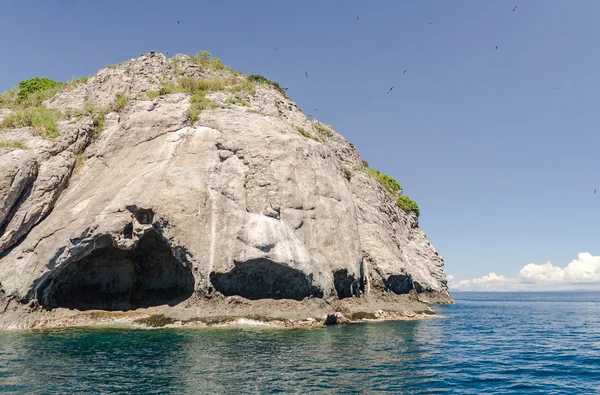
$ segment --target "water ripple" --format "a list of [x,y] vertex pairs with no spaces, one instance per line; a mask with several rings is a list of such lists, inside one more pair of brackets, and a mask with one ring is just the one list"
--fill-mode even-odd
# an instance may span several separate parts
[[445,318],[414,322],[396,322],[361,324],[313,330],[234,329],[164,330],[73,329],[18,333],[0,333],[0,393],[125,393],[138,394],[191,393],[318,393],[479,394],[557,394],[561,393],[578,394],[599,393],[600,383],[600,295],[592,293],[548,294],[464,294],[456,294],[457,305],[437,307]]

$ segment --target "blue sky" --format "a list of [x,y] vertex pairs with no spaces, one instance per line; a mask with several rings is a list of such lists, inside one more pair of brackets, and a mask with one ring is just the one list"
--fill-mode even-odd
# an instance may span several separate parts
[[446,262],[446,271],[458,279],[480,277],[490,272],[512,277],[526,264],[550,262],[563,267],[583,251],[598,255],[600,193],[592,194],[599,185],[600,144],[598,98],[600,82],[600,53],[598,49],[600,1],[470,1],[231,1],[101,1],[56,0],[50,1],[0,0],[0,51],[3,55],[0,71],[0,90],[7,90],[23,79],[40,76],[61,80],[93,74],[102,67],[135,57],[150,50],[192,54],[203,48],[241,72],[262,74],[288,88],[288,94],[308,113],[329,124],[355,144],[368,164],[398,179],[405,192],[421,206],[421,225]]

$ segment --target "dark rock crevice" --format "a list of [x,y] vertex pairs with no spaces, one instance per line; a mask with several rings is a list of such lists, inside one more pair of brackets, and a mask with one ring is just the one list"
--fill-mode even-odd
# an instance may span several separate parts
[[408,275],[390,275],[384,282],[385,290],[393,292],[397,294],[407,294],[415,288],[413,282],[412,276]]
[[361,281],[361,278],[356,278],[354,274],[349,274],[347,269],[341,269],[333,272],[334,286],[339,299],[349,298],[353,296],[360,297],[361,291],[365,290],[364,289],[363,281]]
[[175,305],[189,298],[194,293],[194,278],[189,265],[181,263],[174,255],[170,247],[156,231],[152,230],[144,235],[132,250],[122,250],[115,247],[109,239],[106,243],[96,243],[104,246],[96,249],[89,255],[77,261],[66,264],[64,268],[59,268],[38,287],[36,293],[41,305],[48,309],[60,307],[83,310],[97,309],[108,310],[128,310],[165,304]]
[[152,224],[154,220],[154,212],[152,208],[140,208],[134,205],[129,205],[131,206],[126,206],[126,209],[131,212],[139,224]]
[[290,299],[301,300],[311,296],[322,297],[322,291],[312,283],[312,276],[307,276],[301,271],[267,259],[261,258],[240,262],[234,262],[234,267],[231,271],[224,273],[212,272],[209,279],[215,290],[226,296],[238,295],[252,300],[263,299]]

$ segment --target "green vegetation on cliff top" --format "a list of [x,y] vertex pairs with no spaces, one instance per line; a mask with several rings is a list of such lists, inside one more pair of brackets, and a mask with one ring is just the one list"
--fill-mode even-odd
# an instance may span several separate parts
[[48,109],[43,107],[42,103],[56,94],[62,87],[71,83],[66,84],[46,78],[35,77],[30,79],[19,82],[17,87],[0,94],[0,108],[8,108],[17,112],[4,118],[0,123],[0,129],[28,127],[33,127],[35,131],[40,137],[51,140],[58,136],[58,130],[57,121],[61,118],[62,114],[57,110]]
[[402,188],[398,182],[393,178],[375,169],[368,168],[368,172],[375,178],[376,178],[386,191],[396,197],[396,206],[406,212],[415,212],[417,216],[420,216],[420,210],[418,204],[407,196],[403,195],[399,195],[402,193]]
[[416,213],[417,217],[421,216],[420,215],[420,211],[419,207],[416,202],[411,199],[407,196],[404,195],[397,198],[396,204],[398,207],[406,212],[410,212],[412,211]]
[[383,173],[378,170],[369,168],[370,174],[377,179],[384,188],[389,192],[393,194],[400,193],[402,192],[402,188],[398,182],[393,178]]
[[0,123],[0,129],[29,127],[33,127],[35,131],[40,137],[51,140],[59,136],[57,122],[61,116],[60,112],[56,110],[46,108],[41,106],[31,108],[27,108],[5,118]]

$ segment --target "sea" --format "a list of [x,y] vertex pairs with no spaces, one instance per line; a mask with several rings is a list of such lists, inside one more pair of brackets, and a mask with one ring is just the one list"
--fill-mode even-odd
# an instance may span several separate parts
[[314,329],[272,329],[249,322],[246,326],[232,328],[139,330],[116,328],[42,330],[23,332],[0,332],[0,392],[26,394],[78,393],[169,394],[293,394],[297,393],[344,394],[375,393],[413,394],[600,394],[600,293],[457,293],[453,294],[457,304],[435,307],[440,317],[417,321],[389,322],[369,322]]

